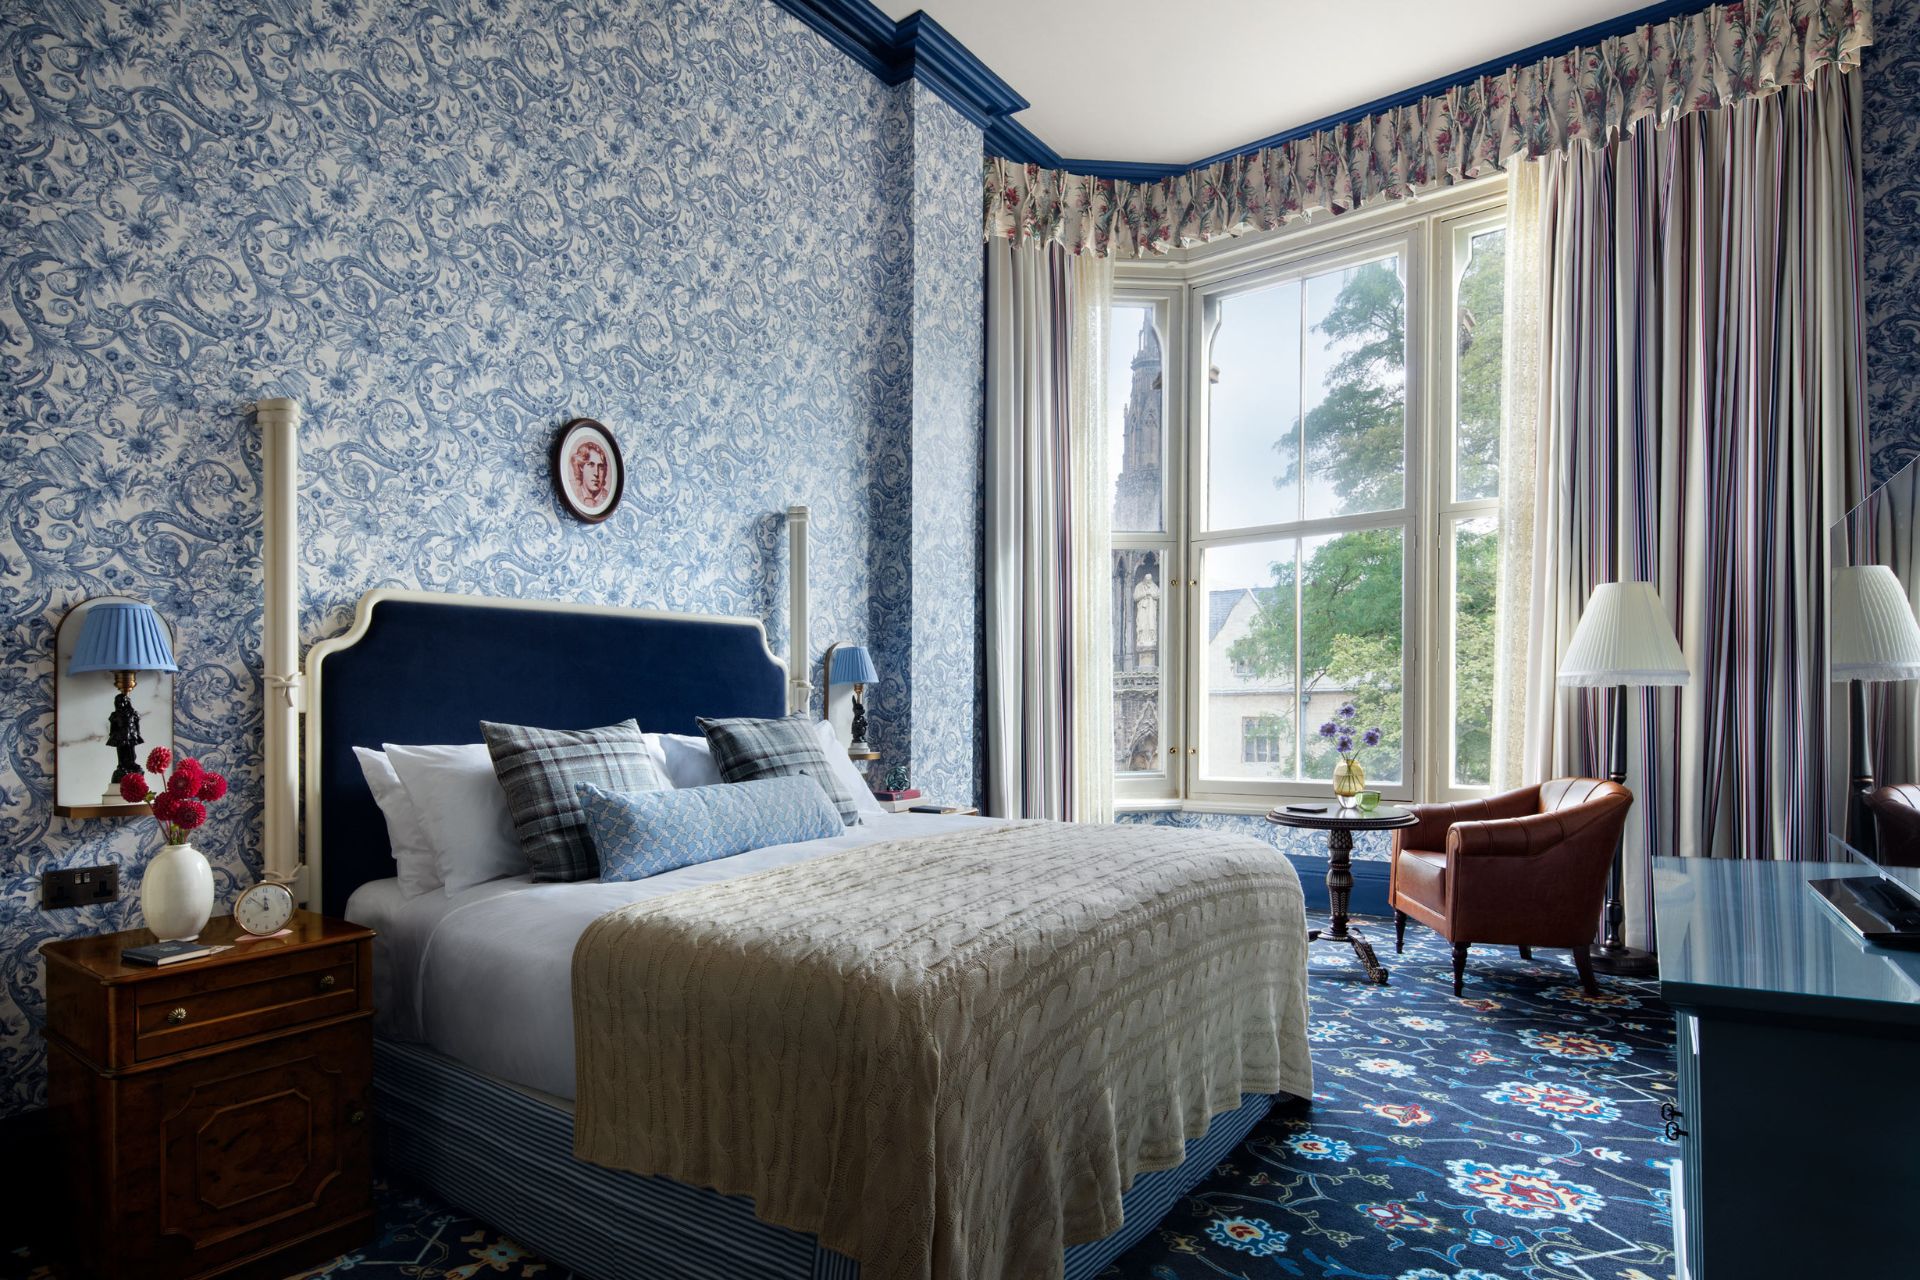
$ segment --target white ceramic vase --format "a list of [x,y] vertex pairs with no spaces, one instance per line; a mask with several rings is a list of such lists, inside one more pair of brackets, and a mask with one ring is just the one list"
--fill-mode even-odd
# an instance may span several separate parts
[[208,860],[189,843],[169,843],[150,863],[141,883],[140,904],[146,925],[160,941],[189,940],[197,937],[210,918],[214,899],[213,875]]

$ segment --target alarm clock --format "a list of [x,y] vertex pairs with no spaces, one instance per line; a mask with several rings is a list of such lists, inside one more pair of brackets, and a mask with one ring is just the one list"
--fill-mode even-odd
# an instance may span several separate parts
[[287,885],[273,880],[263,880],[243,892],[234,905],[233,916],[236,924],[247,933],[256,936],[267,936],[277,933],[287,925],[295,908],[293,896]]

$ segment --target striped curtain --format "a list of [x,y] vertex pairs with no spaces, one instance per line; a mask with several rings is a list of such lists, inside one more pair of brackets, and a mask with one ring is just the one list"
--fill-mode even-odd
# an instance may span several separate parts
[[1606,691],[1560,690],[1553,677],[1593,586],[1619,578],[1654,582],[1695,672],[1688,688],[1632,690],[1628,784],[1637,796],[1626,841],[1628,941],[1646,947],[1651,906],[1650,855],[1819,857],[1824,830],[1825,533],[1865,491],[1857,76],[1827,68],[1808,85],[1639,130],[1601,149],[1576,148],[1542,159],[1539,466],[1526,707],[1524,775],[1605,774],[1608,738]]
[[986,601],[987,812],[993,815],[1104,822],[1112,818],[1111,643],[1108,596],[1108,467],[1103,399],[1112,263],[1049,244],[996,241],[987,245]]

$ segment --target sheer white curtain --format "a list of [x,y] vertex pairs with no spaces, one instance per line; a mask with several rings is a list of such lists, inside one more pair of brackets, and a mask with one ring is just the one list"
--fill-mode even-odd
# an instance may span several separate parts
[[1109,492],[1103,387],[1112,274],[1110,261],[1034,242],[1018,246],[999,238],[987,244],[986,549],[987,805],[993,815],[1101,822],[1112,818],[1111,641],[1107,583]]
[[1541,219],[1541,164],[1515,156],[1508,168],[1504,345],[1506,355],[1502,401],[1501,498],[1496,625],[1495,696],[1491,780],[1496,790],[1510,790],[1523,784],[1527,716],[1529,637],[1539,620],[1533,616],[1533,578],[1536,498],[1542,479],[1538,440],[1541,382],[1540,312],[1543,283]]

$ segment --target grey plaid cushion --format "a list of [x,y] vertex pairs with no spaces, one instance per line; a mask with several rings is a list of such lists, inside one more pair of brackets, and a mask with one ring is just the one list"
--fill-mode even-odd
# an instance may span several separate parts
[[699,718],[697,722],[709,741],[714,762],[724,780],[731,783],[776,777],[805,776],[813,778],[833,801],[844,823],[851,826],[860,821],[853,797],[847,793],[833,774],[810,715],[803,713],[779,719],[730,718],[724,719]]
[[653,764],[637,721],[631,719],[612,726],[582,731],[541,729],[482,721],[481,728],[534,881],[578,881],[595,878],[600,870],[576,788],[583,782],[621,793],[666,789],[668,784]]

